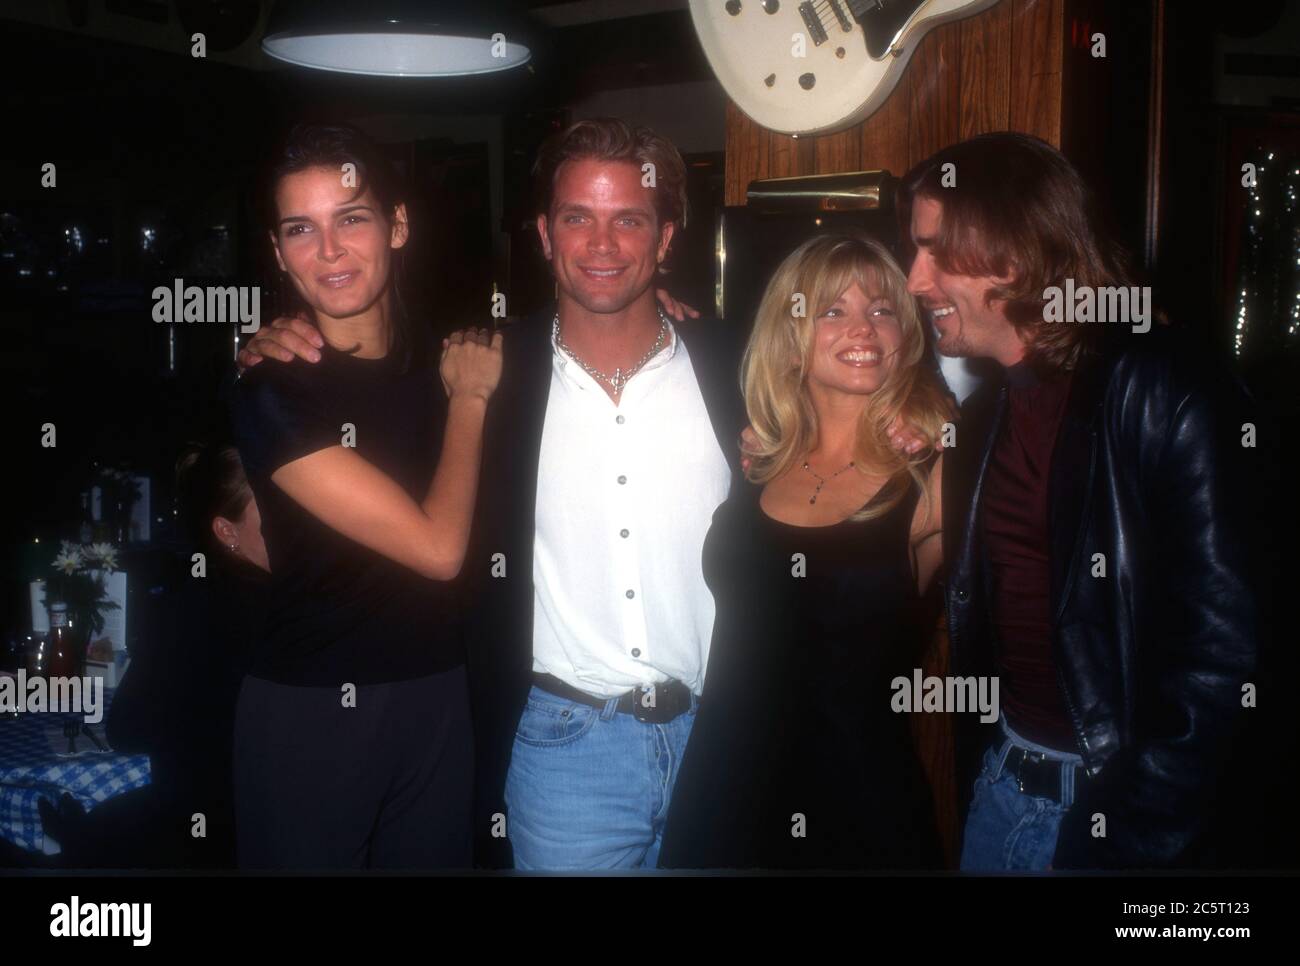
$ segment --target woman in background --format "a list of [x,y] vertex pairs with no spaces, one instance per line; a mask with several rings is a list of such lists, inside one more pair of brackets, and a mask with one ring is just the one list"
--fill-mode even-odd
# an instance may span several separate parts
[[[925,337],[903,273],[884,247],[863,235],[822,235],[803,244],[780,264],[763,297],[742,366],[742,385],[756,443],[747,471],[749,483],[718,507],[704,546],[704,571],[718,609],[703,697],[666,822],[660,865],[671,868],[870,869],[939,868],[942,860],[929,789],[912,744],[908,716],[891,710],[892,681],[918,667],[923,636],[920,601],[941,560],[938,435],[953,411],[928,359]],[[917,456],[894,449],[888,432],[900,419],[928,444]]]
[[144,831],[153,835],[159,850],[149,858],[166,867],[218,868],[235,866],[235,842],[231,772],[234,710],[240,685],[251,664],[253,647],[268,600],[269,574],[259,512],[235,447],[189,444],[176,464],[177,494],[192,548],[203,554],[203,577],[194,576],[194,564],[187,554],[178,592],[164,598],[165,613],[152,623],[158,633],[142,635],[133,646],[130,666],[113,700],[107,722],[107,738],[116,752],[148,754],[150,761],[150,796],[157,816]]

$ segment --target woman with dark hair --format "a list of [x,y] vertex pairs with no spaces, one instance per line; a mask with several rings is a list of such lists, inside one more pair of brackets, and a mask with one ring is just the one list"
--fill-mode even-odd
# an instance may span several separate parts
[[177,493],[192,544],[203,551],[223,570],[230,569],[262,581],[270,568],[262,533],[260,514],[237,450],[233,445],[212,446],[192,442],[186,446],[176,465]]
[[187,555],[180,591],[163,599],[164,612],[151,621],[161,631],[143,636],[132,647],[132,662],[114,698],[107,722],[107,737],[115,751],[148,754],[151,768],[150,800],[158,816],[149,823],[159,851],[132,857],[132,861],[183,867],[232,867],[236,858],[231,780],[233,720],[237,694],[251,661],[253,646],[268,599],[268,565],[257,506],[235,447],[188,443],[176,467],[177,495],[193,548],[204,555],[201,568]]
[[383,156],[356,130],[342,126],[297,125],[279,149],[269,171],[270,240],[277,261],[323,337],[318,365],[260,365],[237,384],[232,410],[237,439],[261,513],[274,587],[255,662],[240,694],[235,730],[235,779],[240,865],[247,867],[448,867],[470,865],[472,751],[463,650],[453,585],[464,560],[477,488],[484,414],[501,372],[501,336],[475,330],[455,333],[438,347],[405,315],[398,285],[399,265],[410,231],[403,197]]

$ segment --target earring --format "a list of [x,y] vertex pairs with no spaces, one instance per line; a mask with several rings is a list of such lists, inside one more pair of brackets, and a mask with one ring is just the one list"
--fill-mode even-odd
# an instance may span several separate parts
[[240,548],[237,543],[232,543],[228,545],[228,549],[232,552],[238,552]]

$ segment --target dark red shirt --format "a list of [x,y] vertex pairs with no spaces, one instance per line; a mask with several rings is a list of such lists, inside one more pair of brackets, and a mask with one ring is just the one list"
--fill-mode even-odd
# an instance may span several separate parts
[[991,617],[995,635],[1001,711],[1014,731],[1035,743],[1077,753],[1076,742],[1062,695],[1051,647],[1048,486],[1052,452],[1069,392],[1070,375],[1041,381],[1024,362],[1006,370],[1010,384],[1008,415],[993,451],[984,487],[982,520],[991,580]]

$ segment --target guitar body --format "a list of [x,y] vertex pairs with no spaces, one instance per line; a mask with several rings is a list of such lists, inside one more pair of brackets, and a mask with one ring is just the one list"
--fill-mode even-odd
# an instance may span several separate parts
[[779,132],[798,135],[825,133],[859,122],[880,107],[892,91],[922,37],[936,25],[970,16],[994,5],[995,0],[729,0],[689,0],[696,33],[717,76],[732,100],[759,125]]

